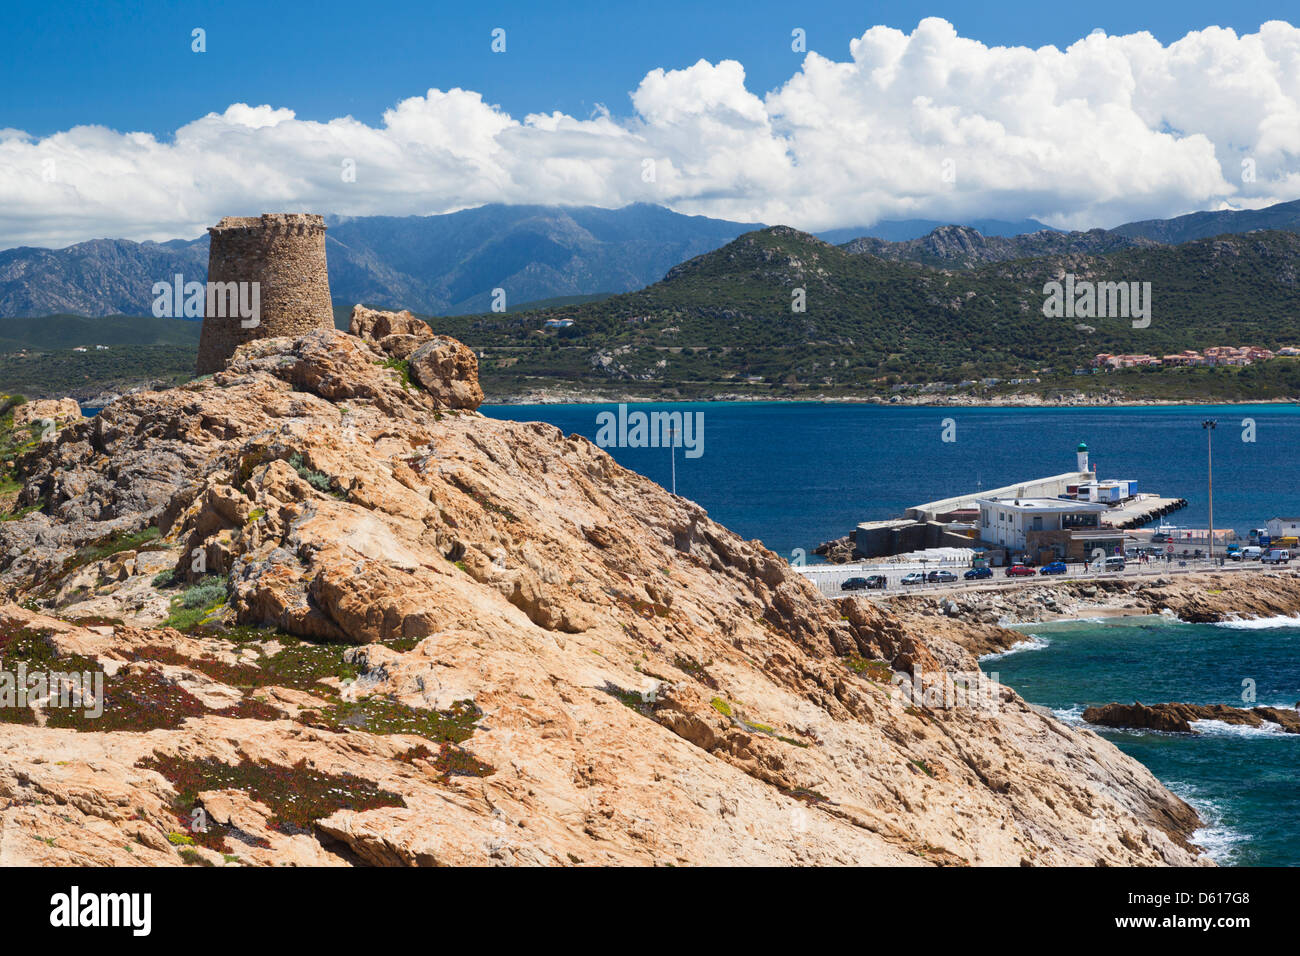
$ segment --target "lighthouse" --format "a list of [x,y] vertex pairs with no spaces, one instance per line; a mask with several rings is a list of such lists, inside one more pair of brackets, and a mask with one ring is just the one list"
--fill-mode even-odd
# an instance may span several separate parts
[[1077,447],[1076,451],[1077,457],[1077,471],[1081,473],[1089,473],[1089,458],[1088,447],[1086,443],[1080,442]]

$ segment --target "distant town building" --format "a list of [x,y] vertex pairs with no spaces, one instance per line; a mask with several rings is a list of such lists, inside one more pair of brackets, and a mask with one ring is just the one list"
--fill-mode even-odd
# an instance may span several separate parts
[[1276,517],[1269,519],[1266,523],[1269,536],[1274,540],[1287,536],[1300,537],[1300,517]]
[[1095,369],[1111,369],[1141,367],[1245,366],[1272,358],[1276,355],[1300,355],[1300,348],[1287,346],[1275,353],[1269,349],[1253,346],[1236,347],[1224,346],[1212,346],[1201,351],[1187,350],[1158,357],[1146,354],[1123,354],[1097,353],[1091,364]]

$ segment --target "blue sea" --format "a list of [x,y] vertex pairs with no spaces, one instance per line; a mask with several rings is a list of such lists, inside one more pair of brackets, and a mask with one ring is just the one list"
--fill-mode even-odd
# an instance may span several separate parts
[[[1300,515],[1300,407],[1290,405],[1069,408],[959,408],[820,403],[677,403],[630,405],[629,410],[702,413],[702,455],[693,459],[676,450],[676,491],[702,505],[714,519],[788,557],[849,532],[858,522],[895,516],[911,504],[1073,470],[1077,443],[1086,441],[1100,478],[1137,479],[1139,490],[1188,500],[1190,506],[1166,519],[1184,527],[1208,525],[1206,419],[1213,419],[1214,525],[1243,533],[1272,517]],[[983,663],[1031,702],[1051,707],[1067,720],[1077,720],[1084,706],[1117,701],[1243,704],[1243,680],[1253,680],[1257,704],[1292,707],[1300,700],[1300,622],[1273,621],[1264,626],[1193,625],[1156,617],[1036,625],[1025,629],[1037,637],[1022,650]],[[1197,837],[1217,861],[1231,865],[1300,865],[1300,736],[1209,726],[1199,736],[1101,731],[1197,808],[1209,826]],[[483,413],[500,418],[545,421],[596,441],[602,412],[618,412],[615,405],[484,406]],[[674,480],[668,448],[607,448],[616,460],[667,487]]]
[[[897,516],[906,507],[966,492],[1075,470],[1075,446],[1085,441],[1100,478],[1137,479],[1139,491],[1189,500],[1189,507],[1167,518],[1172,524],[1207,527],[1207,437],[1201,421],[1214,418],[1214,525],[1243,533],[1273,517],[1300,514],[1300,407],[1292,405],[1083,408],[982,408],[893,406],[837,403],[736,403],[629,404],[629,410],[699,412],[703,417],[702,455],[690,459],[676,449],[676,491],[702,505],[713,518],[746,538],[757,538],[783,556],[849,533],[859,522]],[[600,412],[617,412],[617,405],[483,406],[483,413],[500,418],[545,421],[596,441]],[[668,448],[607,448],[618,462],[669,487],[672,467]],[[946,419],[952,419],[951,441],[943,441]]]
[[[1300,620],[1277,619],[1226,624],[1195,624],[1156,616],[1022,626],[1033,639],[1027,648],[982,661],[982,667],[1030,701],[1051,707],[1063,720],[1080,725],[1083,707],[1116,701],[1167,702],[1294,707],[1300,699]],[[1092,728],[1148,767],[1164,784],[1195,807],[1208,826],[1194,838],[1222,865],[1282,866],[1300,864],[1300,735],[1202,721],[1195,735]]]

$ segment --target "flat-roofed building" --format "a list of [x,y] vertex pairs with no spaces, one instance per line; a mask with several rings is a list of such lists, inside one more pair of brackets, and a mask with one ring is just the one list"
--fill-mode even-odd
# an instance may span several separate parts
[[1057,558],[1079,560],[1092,557],[1097,548],[1111,555],[1117,547],[1122,555],[1125,541],[1125,532],[1101,526],[1101,516],[1110,509],[1106,503],[1055,498],[985,498],[978,501],[980,512],[978,532],[981,541],[1004,548],[1011,555],[1051,556]]

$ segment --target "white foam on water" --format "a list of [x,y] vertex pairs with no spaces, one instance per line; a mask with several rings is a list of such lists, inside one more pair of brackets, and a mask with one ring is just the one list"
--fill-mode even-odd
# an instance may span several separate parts
[[1300,735],[1288,734],[1278,724],[1267,722],[1258,727],[1232,724],[1213,719],[1189,720],[1189,725],[1195,732],[1210,736],[1266,737],[1285,736],[1295,737],[1300,741]]
[[1198,788],[1194,785],[1179,781],[1166,783],[1167,787],[1191,806],[1206,825],[1193,832],[1191,842],[1197,847],[1203,850],[1205,855],[1219,865],[1234,865],[1238,846],[1249,841],[1251,836],[1224,823],[1223,807],[1217,802],[1200,796]]
[[1215,622],[1214,626],[1223,628],[1249,630],[1264,629],[1272,629],[1284,627],[1300,627],[1300,616],[1274,616],[1272,617],[1237,619]]
[[1026,640],[1018,642],[1005,650],[984,654],[977,659],[981,662],[993,660],[1013,654],[1025,651],[1043,650],[1050,646],[1051,642],[1035,634],[1029,634]]
[[1086,706],[1081,704],[1065,708],[1057,708],[1052,710],[1053,715],[1065,724],[1073,726],[1089,727],[1091,726],[1084,721],[1082,716]]

